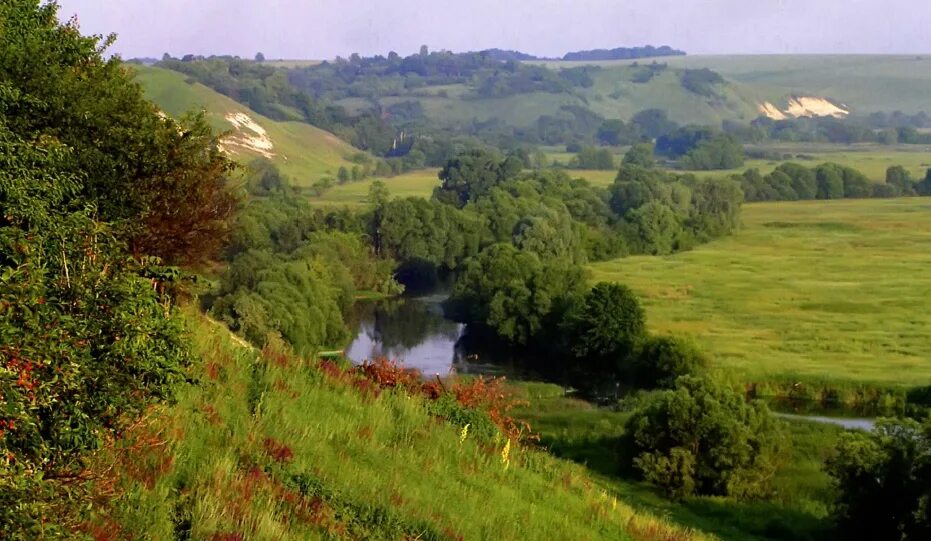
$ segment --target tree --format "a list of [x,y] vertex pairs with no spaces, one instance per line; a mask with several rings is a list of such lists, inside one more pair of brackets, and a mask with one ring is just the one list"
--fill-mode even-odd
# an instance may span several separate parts
[[348,169],[344,166],[340,166],[337,172],[337,178],[340,184],[344,184],[350,180],[350,174]]
[[670,207],[657,201],[652,201],[629,212],[625,218],[630,225],[632,235],[628,239],[628,243],[642,253],[657,255],[669,254],[674,250],[676,237],[682,229],[679,219]]
[[619,119],[610,119],[604,121],[598,129],[596,136],[599,142],[605,145],[614,146],[625,145],[635,140],[632,128]]
[[488,193],[493,187],[513,178],[519,173],[522,167],[520,160],[515,157],[509,158],[502,161],[498,155],[484,150],[472,150],[461,154],[448,161],[438,175],[443,184],[434,190],[434,197],[441,202],[453,204],[460,208],[468,202]]
[[555,325],[585,282],[582,269],[563,260],[541,261],[537,254],[521,251],[509,244],[496,244],[487,248],[468,262],[445,307],[451,317],[463,322],[483,325],[510,343],[523,346],[531,345],[537,339],[541,339],[540,347],[552,341],[540,338],[544,330]]
[[115,38],[83,37],[74,23],[59,24],[56,4],[24,0],[0,5],[0,37],[5,45],[0,50],[0,75],[9,105],[3,112],[10,130],[28,141],[54,140],[73,149],[75,168],[83,173],[76,197],[95,203],[98,218],[111,224],[113,232],[137,254],[155,255],[170,263],[199,263],[216,257],[228,235],[235,204],[227,178],[233,163],[217,150],[218,139],[209,126],[204,115],[189,115],[178,121],[161,116],[117,56],[105,58],[103,52]]
[[623,165],[629,165],[641,167],[648,169],[655,167],[654,152],[654,146],[650,143],[640,143],[632,146],[625,155],[622,162]]
[[666,111],[661,109],[647,109],[637,113],[630,119],[630,124],[635,127],[640,134],[645,137],[652,140],[675,131],[679,127],[676,123],[668,119]]
[[826,469],[839,489],[835,512],[839,532],[844,539],[859,540],[887,539],[892,540],[915,540],[931,538],[931,418],[922,425],[910,419],[880,420],[871,433],[849,432],[844,434],[838,444],[832,457],[826,462]]
[[731,169],[743,166],[744,158],[743,148],[731,136],[720,135],[712,138],[699,141],[685,156],[682,161],[682,165],[688,169],[700,170]]
[[916,184],[915,188],[918,195],[925,196],[931,196],[931,167],[926,172],[926,176],[921,182]]
[[886,172],[886,184],[893,186],[895,186],[899,193],[906,196],[911,195],[915,195],[915,187],[910,174],[903,166],[890,166]]
[[833,164],[825,164],[817,167],[815,172],[817,185],[817,199],[839,199],[844,197],[844,186],[842,174]]
[[255,61],[260,63],[265,61],[266,60],[265,55],[261,52],[257,52],[254,58]]
[[594,372],[619,376],[624,372],[634,353],[646,336],[645,313],[633,291],[626,286],[613,283],[602,282],[595,285],[569,313],[565,325],[572,351],[585,367]]
[[[780,164],[775,170],[786,175],[789,179],[789,187],[793,195],[792,199],[807,200],[814,199],[818,197],[819,184],[817,178],[816,173],[804,166],[796,163],[789,162],[789,163]],[[830,189],[836,189],[836,185],[835,187]]]
[[649,388],[659,387],[672,388],[679,377],[700,375],[707,365],[707,360],[693,343],[684,339],[671,336],[656,336],[646,339],[636,357],[633,374],[638,386]]
[[747,403],[741,395],[709,379],[687,376],[677,379],[674,388],[654,395],[630,417],[626,424],[622,447],[634,468],[647,480],[661,487],[672,497],[681,498],[692,494],[749,497],[764,495],[775,468],[778,436],[776,421],[765,405],[759,401]]
[[582,147],[571,163],[571,166],[581,169],[608,170],[614,169],[616,167],[612,153],[607,149],[587,146]]

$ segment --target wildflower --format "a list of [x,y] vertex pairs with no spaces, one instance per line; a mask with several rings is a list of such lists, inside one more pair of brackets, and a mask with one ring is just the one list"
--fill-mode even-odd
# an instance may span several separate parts
[[459,441],[460,447],[468,437],[468,432],[471,424],[467,424],[461,429],[459,437]]
[[510,461],[509,456],[510,454],[511,442],[509,437],[502,450],[501,455],[501,460],[505,470],[509,468]]

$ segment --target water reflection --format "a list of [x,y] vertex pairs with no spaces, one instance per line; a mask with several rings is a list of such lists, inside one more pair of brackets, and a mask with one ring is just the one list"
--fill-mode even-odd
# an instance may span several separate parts
[[440,294],[426,296],[356,303],[350,322],[357,330],[356,336],[344,353],[353,362],[358,363],[378,357],[384,357],[401,362],[405,366],[418,369],[426,375],[446,375],[452,372],[475,374],[504,375],[514,375],[512,367],[491,350],[480,350],[473,340],[468,340],[465,325],[448,320],[443,316],[442,303],[447,296]]

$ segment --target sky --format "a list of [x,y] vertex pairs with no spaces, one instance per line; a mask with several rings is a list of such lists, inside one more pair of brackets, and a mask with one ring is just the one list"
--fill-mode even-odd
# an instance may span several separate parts
[[562,56],[565,52],[583,49],[667,45],[695,54],[819,54],[836,53],[897,54],[930,53],[931,0],[381,0],[59,0],[62,19],[77,15],[83,33],[119,35],[111,51],[126,58],[192,54],[228,54],[251,57],[260,50],[269,59],[329,59],[357,52],[365,56],[395,51],[402,55],[413,54],[425,43],[432,50],[468,51],[492,48],[515,49],[540,56]]

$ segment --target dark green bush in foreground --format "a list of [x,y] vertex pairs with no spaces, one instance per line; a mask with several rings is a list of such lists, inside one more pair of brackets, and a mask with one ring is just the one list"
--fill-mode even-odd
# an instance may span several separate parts
[[836,517],[841,538],[852,540],[931,540],[931,418],[922,425],[915,421],[906,419],[890,420],[880,420],[872,433],[847,432],[837,446],[835,456],[829,460],[826,467],[841,492],[836,507]]
[[647,480],[663,488],[670,496],[679,498],[691,495],[719,495],[743,498],[763,496],[769,491],[768,484],[775,470],[778,438],[775,419],[762,402],[747,403],[742,396],[711,380],[697,377],[678,378],[674,389],[660,392],[647,401],[627,422],[621,446],[634,467]]

